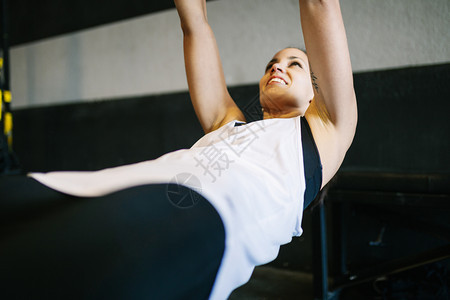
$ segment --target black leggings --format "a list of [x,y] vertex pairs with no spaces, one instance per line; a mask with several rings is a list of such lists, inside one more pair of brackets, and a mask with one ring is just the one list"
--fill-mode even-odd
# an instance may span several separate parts
[[[208,299],[223,255],[225,235],[222,220],[208,201],[193,191],[177,185],[145,185],[131,188],[100,197],[90,198],[77,198],[57,192],[42,185],[33,179],[21,176],[0,177],[0,299]],[[193,202],[181,202],[189,197]]]

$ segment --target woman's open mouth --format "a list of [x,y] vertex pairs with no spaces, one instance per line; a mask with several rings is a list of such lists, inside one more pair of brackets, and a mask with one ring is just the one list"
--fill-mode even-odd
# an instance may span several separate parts
[[287,85],[287,83],[283,78],[276,76],[274,76],[270,78],[267,84],[267,85],[274,84],[279,83],[277,84]]

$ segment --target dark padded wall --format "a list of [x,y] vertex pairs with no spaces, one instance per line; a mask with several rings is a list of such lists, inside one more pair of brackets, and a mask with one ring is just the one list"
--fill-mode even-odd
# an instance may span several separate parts
[[344,170],[357,170],[405,172],[450,172],[450,122],[449,118],[450,106],[450,64],[392,70],[355,74],[355,89],[357,94],[359,111],[359,121],[356,135],[342,168]]
[[[203,134],[203,132],[190,102],[189,96],[186,92],[173,94],[127,99],[36,108],[17,110],[14,115],[14,149],[18,156],[24,171],[83,170],[93,170],[152,159],[171,151],[192,146]],[[231,88],[231,93],[246,114],[248,119],[259,119],[258,113],[254,111],[255,105],[247,109],[248,103],[254,103],[258,98],[258,86],[253,86]]]
[[[63,170],[92,170],[155,158],[170,151],[189,147],[203,134],[186,92],[173,94],[119,100],[15,110],[15,150],[25,170],[40,171]],[[450,110],[450,64],[355,74],[355,85],[359,108],[359,121],[356,135],[341,170],[385,171],[418,173],[450,172],[450,122],[447,116]],[[230,92],[240,107],[247,113],[256,114],[245,106],[258,100],[258,85],[231,87]]]
[[[182,101],[182,95],[171,95],[171,97],[158,97],[104,102],[58,106],[18,111],[15,120],[15,148],[24,168],[28,170],[41,170],[46,171],[62,169],[85,170],[90,170],[155,158],[167,150],[173,150],[188,144],[200,136],[200,129],[195,120],[194,113],[186,101]],[[177,128],[173,120],[178,124],[185,124],[182,129]],[[20,133],[28,132],[25,137]],[[182,134],[190,131],[190,135]]]

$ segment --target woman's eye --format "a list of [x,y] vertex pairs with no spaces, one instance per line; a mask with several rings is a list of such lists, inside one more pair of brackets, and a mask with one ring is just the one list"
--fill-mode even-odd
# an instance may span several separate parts
[[297,66],[301,68],[302,68],[301,64],[297,62],[293,62],[289,65],[292,66]]
[[269,64],[269,66],[268,64],[265,70],[265,72],[266,72],[272,68],[273,64]]

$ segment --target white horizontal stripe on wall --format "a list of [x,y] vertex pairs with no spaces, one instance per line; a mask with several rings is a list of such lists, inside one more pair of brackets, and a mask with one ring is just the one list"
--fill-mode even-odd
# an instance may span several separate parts
[[[11,85],[14,108],[81,101],[91,101],[181,91],[187,90],[182,49],[182,35],[176,10],[170,10],[78,32],[13,47],[11,51]],[[450,62],[450,0],[340,0],[346,27],[354,72]],[[208,19],[215,32],[223,63],[227,84],[231,86],[257,83],[262,75],[264,67],[276,51],[287,46],[305,47],[300,32],[298,0],[221,0],[208,3]]]

